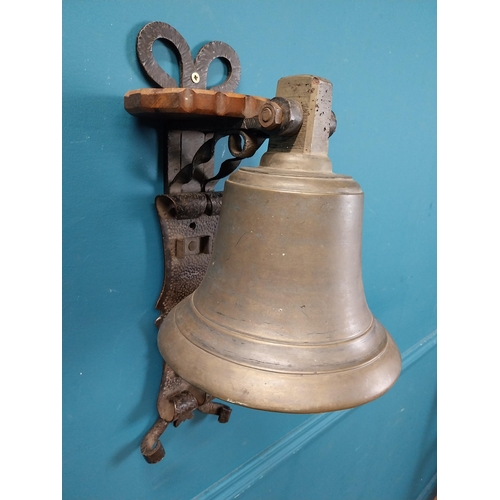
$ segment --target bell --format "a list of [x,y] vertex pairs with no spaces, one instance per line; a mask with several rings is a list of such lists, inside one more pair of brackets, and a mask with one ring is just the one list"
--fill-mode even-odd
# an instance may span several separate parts
[[370,311],[364,294],[361,263],[361,242],[363,207],[363,191],[351,177],[333,173],[327,150],[332,121],[331,104],[331,82],[317,77],[299,76],[279,80],[277,95],[301,103],[304,119],[299,133],[291,137],[272,137],[258,168],[239,168],[225,183],[223,202],[210,265],[201,285],[172,310],[161,324],[158,339],[159,349],[166,362],[179,376],[217,398],[240,405],[263,410],[294,413],[317,413],[351,408],[371,401],[385,393],[395,382],[401,371],[400,353],[391,336]]

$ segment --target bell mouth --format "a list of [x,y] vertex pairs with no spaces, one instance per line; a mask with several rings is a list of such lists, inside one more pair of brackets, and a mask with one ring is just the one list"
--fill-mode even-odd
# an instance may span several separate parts
[[[230,343],[241,346],[241,342],[223,328],[216,328],[208,321],[204,321],[193,306],[193,298],[189,295],[165,319],[160,328],[158,339],[159,350],[167,363],[179,376],[215,397],[242,406],[269,411],[291,413],[319,413],[347,409],[367,403],[381,396],[393,386],[401,372],[401,359],[399,351],[390,335],[375,318],[369,330],[362,335],[366,339],[377,339],[371,357],[363,352],[363,345],[358,342],[360,338],[332,345],[329,353],[324,354],[324,346],[295,346],[291,354],[294,359],[293,364],[285,369],[273,363],[273,353],[259,359],[249,351],[248,345],[232,350],[227,348]],[[329,365],[317,364],[317,371],[310,370],[321,349],[323,357],[330,355],[332,359]],[[339,362],[349,351],[350,359]],[[261,343],[264,349],[270,344]]]

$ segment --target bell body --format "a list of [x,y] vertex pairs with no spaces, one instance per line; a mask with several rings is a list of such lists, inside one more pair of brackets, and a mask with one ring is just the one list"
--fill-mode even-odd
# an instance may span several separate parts
[[200,287],[175,307],[161,324],[158,343],[161,354],[173,370],[190,383],[223,400],[262,410],[297,413],[314,413],[345,409],[366,403],[385,393],[395,382],[401,370],[401,356],[390,335],[374,317],[367,305],[363,287],[361,261],[361,242],[363,207],[363,192],[353,178],[332,173],[330,163],[313,171],[296,164],[294,155],[271,155],[267,152],[260,168],[242,168],[230,176],[225,185],[223,203],[211,263]]

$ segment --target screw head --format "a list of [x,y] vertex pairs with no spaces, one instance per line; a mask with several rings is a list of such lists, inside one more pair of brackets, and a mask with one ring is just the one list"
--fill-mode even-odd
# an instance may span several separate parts
[[200,82],[200,76],[198,72],[193,72],[191,76],[191,78],[192,82],[196,84]]

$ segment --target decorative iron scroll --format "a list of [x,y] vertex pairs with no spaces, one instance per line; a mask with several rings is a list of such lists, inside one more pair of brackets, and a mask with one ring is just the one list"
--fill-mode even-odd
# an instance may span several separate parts
[[206,89],[208,69],[213,60],[219,58],[223,60],[227,66],[228,74],[224,82],[211,89],[215,91],[226,92],[234,92],[239,83],[241,75],[241,68],[239,59],[234,49],[224,42],[216,41],[210,42],[203,46],[194,60],[190,49],[185,39],[171,26],[162,22],[151,22],[142,28],[137,37],[137,52],[139,60],[149,77],[162,88],[173,88],[178,86],[175,80],[160,67],[154,57],[152,49],[154,42],[159,39],[164,40],[173,47],[178,59],[180,74],[180,88],[191,88]]
[[[205,191],[213,190],[217,181],[227,176],[238,167],[241,159],[252,156],[264,141],[266,137],[255,133],[245,133],[240,141],[239,135],[227,130],[215,135],[211,133],[202,134],[192,131],[183,131],[180,135],[170,134],[167,140],[167,149],[171,152],[179,149],[193,151],[192,161],[186,163],[186,158],[181,158],[181,165],[169,160],[167,191],[171,193]],[[224,42],[214,41],[203,46],[194,59],[187,43],[180,33],[171,26],[162,22],[152,22],[143,27],[137,36],[137,52],[138,58],[147,75],[158,85],[163,88],[177,88],[177,82],[158,65],[153,53],[153,43],[158,40],[163,40],[174,50],[178,61],[180,78],[179,87],[186,89],[206,89],[207,85],[208,68],[215,59],[222,59],[227,69],[226,80],[210,89],[216,92],[234,92],[240,80],[241,72],[240,61],[234,49]],[[214,175],[213,157],[216,143],[224,136],[229,136],[229,149],[235,158],[227,160],[221,165],[218,174]],[[236,145],[242,140],[244,145],[239,151]]]

